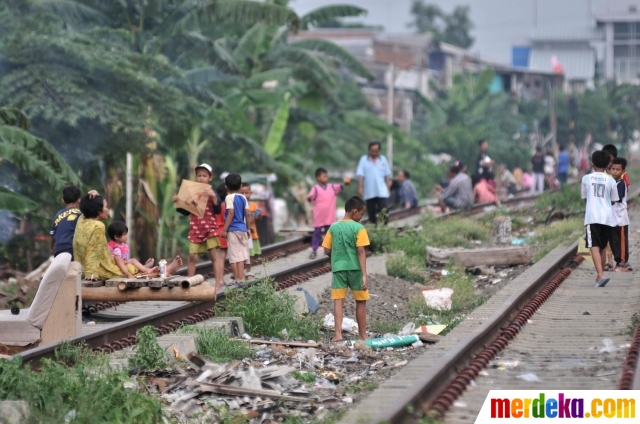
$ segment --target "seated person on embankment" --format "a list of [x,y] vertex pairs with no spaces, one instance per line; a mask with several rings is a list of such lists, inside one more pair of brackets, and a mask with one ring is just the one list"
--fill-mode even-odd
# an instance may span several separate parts
[[470,209],[474,204],[474,196],[470,177],[460,170],[460,166],[455,166],[450,167],[449,174],[451,180],[448,187],[443,190],[440,186],[436,186],[435,189],[438,200],[442,213],[445,213],[448,207],[456,209]]
[[[124,274],[116,264],[107,245],[105,226],[101,221],[105,220],[108,216],[107,201],[101,196],[86,195],[81,200],[79,208],[82,214],[77,223],[73,243],[74,259],[82,265],[84,279],[95,280],[106,280],[114,278],[124,278]],[[178,255],[173,262],[167,266],[167,274],[174,274],[183,262]],[[127,263],[130,272],[134,275],[140,271],[132,265]]]

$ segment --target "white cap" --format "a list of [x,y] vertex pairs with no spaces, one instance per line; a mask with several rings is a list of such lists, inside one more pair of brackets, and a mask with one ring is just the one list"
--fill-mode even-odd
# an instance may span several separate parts
[[207,170],[210,175],[212,175],[212,167],[209,165],[205,163],[203,163],[194,168],[197,173],[197,170],[201,168]]

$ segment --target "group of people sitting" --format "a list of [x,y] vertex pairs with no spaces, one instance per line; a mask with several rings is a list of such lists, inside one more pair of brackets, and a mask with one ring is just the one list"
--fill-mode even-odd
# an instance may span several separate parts
[[466,174],[467,168],[464,163],[457,161],[449,168],[449,173],[448,178],[442,180],[441,183],[435,186],[434,190],[440,208],[443,214],[449,209],[468,209],[477,203],[486,204],[484,203],[494,204],[500,207],[500,201],[497,194],[497,187],[495,177],[492,172],[477,173],[470,177]]
[[[54,219],[51,231],[54,257],[63,252],[71,253],[73,259],[81,264],[85,278],[91,280],[104,280],[125,277],[133,277],[138,274],[158,272],[158,268],[153,266],[155,261],[151,258],[143,265],[137,259],[129,257],[129,249],[127,244],[128,228],[124,223],[115,220],[107,229],[103,221],[107,219],[109,211],[107,201],[94,190],[83,196],[78,188],[74,186],[70,186],[63,189],[63,201],[66,207],[59,211]],[[182,259],[178,256],[165,268],[168,274],[174,273],[182,264]],[[108,231],[109,242],[106,237]]]

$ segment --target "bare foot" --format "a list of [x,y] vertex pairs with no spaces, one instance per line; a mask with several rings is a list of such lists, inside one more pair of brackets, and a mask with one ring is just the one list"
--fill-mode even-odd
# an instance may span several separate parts
[[183,264],[183,262],[180,256],[176,256],[176,258],[169,264],[167,266],[166,270],[167,274],[174,274]]
[[149,258],[144,265],[146,268],[150,268],[153,267],[155,261],[153,258]]

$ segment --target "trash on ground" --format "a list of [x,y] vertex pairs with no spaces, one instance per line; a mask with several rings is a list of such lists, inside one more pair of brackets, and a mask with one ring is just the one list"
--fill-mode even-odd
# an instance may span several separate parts
[[[352,319],[347,317],[343,317],[342,329],[346,331],[352,331],[357,332],[358,330],[357,322]],[[329,328],[335,328],[335,320],[333,314],[329,313],[329,314],[325,315],[323,322],[324,327]]]
[[536,375],[532,373],[530,373],[526,374],[518,375],[517,378],[521,379],[528,382],[541,382],[541,381]]
[[422,333],[429,333],[433,335],[437,335],[441,333],[447,326],[445,325],[424,325],[417,327],[414,332],[417,334]]
[[599,352],[602,353],[611,353],[615,352],[619,349],[613,345],[613,341],[609,338],[606,338],[602,340],[602,341],[605,347],[600,349]]
[[451,298],[454,291],[450,288],[441,288],[443,289],[429,290],[423,290],[422,293],[425,299],[427,306],[437,310],[450,310],[452,305]]
[[418,335],[414,335],[404,336],[395,336],[383,338],[378,338],[365,340],[365,344],[373,348],[400,347],[410,345],[418,341],[419,339]]
[[521,362],[516,360],[514,361],[501,361],[497,363],[497,368],[500,370],[505,370],[509,369],[510,370],[516,368],[520,363]]

